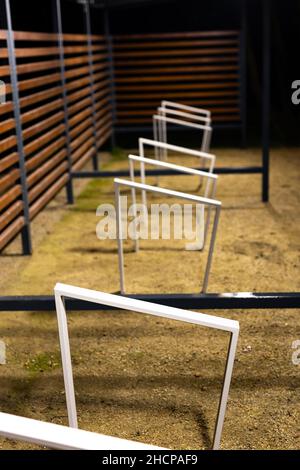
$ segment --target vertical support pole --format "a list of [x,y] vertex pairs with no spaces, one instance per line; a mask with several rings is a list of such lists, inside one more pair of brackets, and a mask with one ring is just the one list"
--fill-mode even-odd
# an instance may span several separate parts
[[104,17],[104,33],[106,38],[108,50],[109,60],[110,87],[111,93],[112,112],[113,122],[113,126],[111,138],[111,145],[113,149],[116,145],[115,134],[116,110],[116,105],[115,82],[114,66],[113,59],[113,42],[112,37],[110,33],[109,14],[108,8],[109,7],[105,6],[103,11]]
[[242,147],[245,148],[246,144],[247,114],[247,0],[242,0],[241,5],[241,21],[240,44],[240,75],[239,79],[240,85],[240,99],[241,121],[241,139]]
[[72,161],[71,148],[70,129],[68,115],[67,95],[66,84],[65,72],[64,57],[64,46],[63,37],[62,22],[61,7],[60,0],[52,0],[52,6],[56,14],[52,14],[55,21],[55,29],[57,33],[58,37],[59,56],[60,66],[61,81],[63,102],[64,116],[65,132],[67,153],[68,173],[68,179],[66,187],[67,193],[67,200],[68,204],[74,204],[74,198],[72,176]]
[[90,90],[92,105],[92,115],[93,127],[94,141],[95,153],[93,156],[93,168],[96,172],[98,169],[98,149],[97,145],[96,124],[96,110],[95,105],[96,107],[94,88],[94,81],[93,60],[92,45],[91,30],[90,7],[89,1],[87,0],[83,5],[84,12],[85,16],[85,20],[87,40],[88,50],[89,69],[90,83]]
[[21,112],[20,107],[16,60],[15,53],[14,37],[12,27],[12,23],[10,5],[10,0],[5,0],[6,15],[7,21],[7,39],[8,55],[10,70],[14,115],[16,126],[17,147],[19,160],[20,178],[22,191],[23,209],[25,224],[21,231],[23,255],[28,255],[32,253],[32,249],[30,225],[30,219],[29,204],[26,171],[25,155],[24,150],[22,130]]
[[269,156],[270,134],[270,0],[265,0],[262,2],[262,6],[263,22],[262,20],[263,30],[262,34],[263,40],[263,49],[262,66],[263,70],[262,85],[262,164],[263,168],[262,181],[262,202],[268,202],[269,198]]

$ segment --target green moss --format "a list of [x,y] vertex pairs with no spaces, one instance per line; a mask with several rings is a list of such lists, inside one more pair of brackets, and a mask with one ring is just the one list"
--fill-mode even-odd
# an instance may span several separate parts
[[50,371],[61,367],[61,365],[59,353],[41,353],[30,358],[25,362],[24,366],[27,371],[31,373],[36,373]]

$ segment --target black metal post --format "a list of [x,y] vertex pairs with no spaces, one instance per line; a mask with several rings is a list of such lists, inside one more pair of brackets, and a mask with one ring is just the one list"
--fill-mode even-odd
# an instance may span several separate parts
[[26,173],[25,155],[24,151],[20,105],[17,73],[17,69],[15,53],[14,38],[12,27],[12,23],[10,5],[10,0],[5,0],[6,15],[7,23],[7,42],[10,71],[12,91],[13,105],[16,128],[17,145],[19,161],[20,177],[22,190],[23,210],[25,224],[21,231],[23,255],[28,255],[32,253],[32,248],[30,226],[30,219],[29,206],[28,191]]
[[94,86],[93,61],[91,30],[90,7],[89,0],[85,0],[87,1],[83,4],[83,8],[85,16],[85,22],[87,39],[88,49],[89,68],[90,84],[90,89],[92,104],[92,113],[93,127],[94,141],[95,153],[93,156],[93,168],[96,172],[98,169],[98,151],[96,129],[96,110],[95,105],[96,107],[95,97]]
[[263,26],[263,30],[262,34],[263,38],[263,53],[262,62],[263,60],[262,69],[263,74],[262,81],[262,163],[263,167],[262,184],[262,198],[263,202],[268,202],[269,198],[269,156],[270,134],[270,0],[265,0],[262,2]]
[[107,43],[109,59],[110,84],[110,86],[112,107],[113,127],[111,138],[111,145],[113,149],[116,145],[115,136],[115,132],[116,110],[116,105],[115,82],[114,66],[113,57],[113,41],[112,37],[110,33],[109,12],[108,8],[106,4],[103,10],[104,20],[104,31]]
[[241,5],[241,21],[240,44],[240,101],[242,132],[242,147],[245,148],[246,146],[246,141],[247,133],[246,135],[247,125],[247,0],[242,0]]
[[63,35],[62,22],[61,7],[60,0],[52,0],[52,7],[54,11],[53,17],[55,22],[55,28],[58,35],[59,58],[60,62],[60,67],[61,81],[63,102],[64,116],[65,132],[67,153],[68,173],[68,179],[66,187],[67,193],[67,200],[68,204],[74,204],[74,198],[72,178],[72,161],[71,148],[70,129],[68,115],[67,95],[66,84],[65,72],[64,55],[64,46]]

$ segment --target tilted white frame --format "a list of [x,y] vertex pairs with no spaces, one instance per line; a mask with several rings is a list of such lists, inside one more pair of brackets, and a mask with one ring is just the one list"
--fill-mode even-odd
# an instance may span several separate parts
[[166,107],[170,108],[170,107],[178,109],[185,110],[194,114],[201,114],[206,115],[206,116],[211,118],[211,113],[209,110],[188,105],[172,101],[165,100],[161,100],[161,107]]
[[212,126],[204,125],[193,122],[185,121],[181,119],[171,118],[171,117],[154,114],[153,117],[153,134],[154,140],[163,141],[163,137],[161,134],[161,127],[160,123],[171,123],[181,126],[197,129],[202,131],[201,151],[205,152],[209,152],[210,145],[212,133]]
[[[193,114],[183,111],[162,106],[157,108],[157,114],[167,117],[169,115],[187,119],[187,122],[195,122],[202,123],[209,126],[211,125],[211,118],[205,115]],[[167,132],[167,121],[159,121],[159,127],[158,132],[159,140],[165,143],[169,142],[168,141]],[[167,149],[160,149],[159,156],[155,148],[156,153],[155,157],[166,160],[168,155],[167,154]]]
[[[145,165],[148,165],[165,168],[172,169],[181,173],[200,176],[207,179],[207,182],[203,198],[215,199],[216,187],[218,176],[212,173],[203,171],[174,164],[163,161],[137,156],[130,154],[128,156],[130,177],[132,182],[135,182],[134,162],[138,162],[140,166],[141,183],[146,185],[146,174]],[[204,224],[203,245],[199,249],[203,249],[206,241],[210,223],[211,207],[209,204],[206,221]],[[131,188],[132,198],[132,202],[135,208],[136,206],[136,188]],[[147,204],[147,200],[146,191],[142,189],[142,203],[146,208]],[[135,241],[135,251],[138,251],[138,240]],[[210,187],[211,188],[211,194],[210,195]]]
[[0,412],[0,436],[10,439],[18,440],[43,446],[51,449],[68,450],[147,450],[162,449],[162,448],[133,441],[96,433],[56,424],[33,419]]
[[115,295],[58,283],[54,289],[61,353],[67,405],[69,423],[71,427],[78,428],[74,386],[71,357],[66,310],[64,300],[68,298],[76,299],[117,308],[179,321],[199,325],[205,327],[226,331],[230,333],[230,338],[223,382],[222,390],[220,398],[213,440],[213,449],[219,449],[228,398],[239,333],[239,322],[225,318],[185,310],[143,301],[132,298]]
[[[214,170],[216,159],[216,155],[205,152],[171,144],[162,142],[156,140],[144,138],[139,138],[139,154],[141,157],[145,157],[145,146],[149,146],[160,149],[164,149],[171,150],[178,153],[181,153],[199,158],[201,162],[201,166],[205,161],[209,161],[209,165],[208,170],[211,174]],[[198,189],[201,187],[202,181],[202,176],[200,176],[200,183]],[[155,157],[157,154],[155,151]]]
[[121,294],[125,294],[125,284],[124,261],[122,230],[122,218],[120,200],[120,186],[138,189],[174,197],[181,199],[187,200],[204,205],[210,206],[215,208],[215,213],[206,265],[202,287],[202,293],[205,293],[207,289],[210,270],[212,262],[213,254],[221,208],[222,205],[220,201],[189,194],[168,189],[148,185],[117,178],[114,179],[115,195],[116,221],[116,234],[118,246],[118,258],[120,281],[120,290]]

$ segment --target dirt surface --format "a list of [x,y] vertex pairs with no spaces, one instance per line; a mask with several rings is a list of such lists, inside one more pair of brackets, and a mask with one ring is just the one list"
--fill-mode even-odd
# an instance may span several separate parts
[[[210,448],[229,336],[223,333],[126,312],[69,313],[70,332],[80,427],[95,431],[178,449]],[[208,292],[267,291],[299,291],[299,149],[273,149],[271,156],[271,196],[269,204],[260,203],[261,176],[257,175],[219,176],[217,195],[223,205]],[[294,449],[300,446],[300,367],[292,364],[292,342],[300,338],[299,310],[209,311],[209,313],[240,320],[241,331],[222,441],[223,449]],[[33,294],[51,294],[56,281],[111,292],[119,292],[119,283],[116,240],[97,240],[95,231],[98,218],[95,211],[99,204],[113,202],[114,198],[112,180],[95,180],[78,186],[79,195],[73,208],[63,205],[63,193],[36,220],[34,226],[34,254],[30,257],[12,256],[19,249],[16,241],[1,259],[1,295]],[[7,365],[0,365],[0,410],[52,422],[67,424],[66,410],[55,313],[0,313],[0,337],[7,346]],[[132,242],[125,242],[126,285],[128,292],[199,292],[208,249],[202,253],[183,251],[183,241],[143,241],[138,255],[132,251]],[[219,149],[217,154],[219,166],[259,164],[261,152],[254,150]],[[197,185],[195,177],[161,177],[158,184],[193,193]],[[25,444],[1,440],[0,449],[33,448]],[[111,168],[127,167],[125,160],[110,163]],[[149,201],[162,202],[153,196]]]

